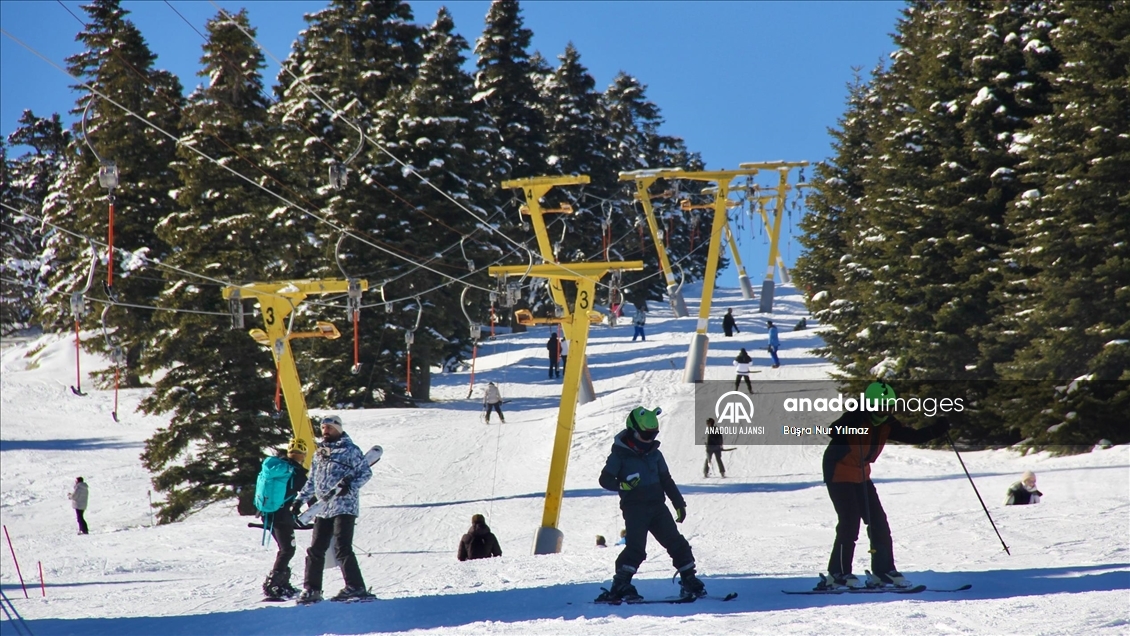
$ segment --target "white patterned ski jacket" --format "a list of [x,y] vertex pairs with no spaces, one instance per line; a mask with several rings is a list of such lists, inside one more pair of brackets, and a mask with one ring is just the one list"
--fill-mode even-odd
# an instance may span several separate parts
[[[340,515],[359,516],[359,490],[372,476],[371,468],[364,458],[364,454],[348,435],[344,433],[336,442],[320,442],[314,456],[306,484],[298,494],[295,500],[310,502],[316,495],[317,501],[327,501],[327,509],[316,516],[323,518],[330,518]],[[343,495],[337,495],[337,486],[348,477],[350,485],[348,492]]]

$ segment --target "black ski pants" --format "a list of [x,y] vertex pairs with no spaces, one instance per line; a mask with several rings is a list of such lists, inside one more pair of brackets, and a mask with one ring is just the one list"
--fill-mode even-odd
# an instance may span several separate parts
[[84,510],[80,509],[75,509],[78,525],[78,529],[81,534],[89,534],[89,531],[87,523],[84,517]]
[[289,571],[290,563],[296,551],[294,516],[289,506],[284,506],[273,514],[272,523],[272,535],[277,545],[278,549],[272,570],[276,572]]
[[707,455],[704,467],[704,477],[709,474],[711,458],[714,458],[721,476],[725,476],[726,470],[722,460],[722,449],[717,447],[707,447],[706,453]]
[[558,362],[558,358],[555,356],[549,356],[549,378],[553,378],[560,375],[560,370]]
[[867,524],[871,555],[871,571],[877,574],[895,571],[890,527],[873,483],[869,480],[863,483],[828,483],[827,488],[838,518],[835,541],[827,568],[831,574],[850,574],[861,521]]
[[485,409],[486,421],[489,423],[490,418],[492,411],[496,411],[500,419],[504,420],[504,416],[501,407],[501,402],[496,403],[491,403],[485,404]]
[[629,566],[634,572],[646,558],[646,548],[647,536],[649,531],[667,551],[675,568],[680,570],[694,561],[691,546],[678,530],[672,514],[665,503],[634,505],[622,506],[626,532],[626,544],[624,549],[616,559],[616,567],[618,571],[623,566]]
[[304,589],[322,591],[323,570],[325,565],[325,555],[332,538],[336,541],[335,557],[339,564],[346,587],[359,588],[366,588],[352,545],[356,517],[351,515],[339,515],[331,518],[316,518],[314,522],[312,542],[307,554],[305,568]]
[[735,378],[735,391],[739,390],[740,384],[743,379],[744,379],[748,391],[752,396],[752,388],[750,379],[748,374],[737,374]]

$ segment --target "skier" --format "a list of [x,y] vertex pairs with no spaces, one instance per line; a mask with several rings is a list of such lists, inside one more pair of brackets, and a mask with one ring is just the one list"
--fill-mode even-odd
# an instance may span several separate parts
[[780,362],[777,353],[780,346],[778,331],[778,329],[771,320],[767,321],[768,335],[768,350],[772,358],[773,362],[772,368],[779,368]]
[[[628,414],[625,430],[616,435],[611,452],[599,479],[600,487],[619,493],[621,510],[625,521],[626,546],[616,559],[616,569],[611,588],[604,591],[595,601],[608,603],[629,602],[643,600],[630,581],[645,557],[648,532],[666,549],[681,577],[680,595],[685,598],[706,596],[705,586],[695,575],[695,563],[691,547],[674,523],[682,523],[686,516],[686,503],[673,479],[655,438],[659,431],[658,415],[662,412],[660,408],[650,410],[638,406]],[[673,518],[666,504],[667,496],[671,499],[678,515]]]
[[492,410],[496,411],[502,423],[506,422],[501,407],[502,401],[502,397],[498,388],[494,382],[489,382],[486,388],[484,399],[484,407],[486,415],[486,423],[489,424]]
[[83,514],[88,506],[89,488],[81,476],[76,478],[73,492],[67,496],[72,502],[72,506],[75,511],[78,524],[78,534],[83,535],[89,534],[88,526]]
[[852,573],[854,551],[861,521],[867,524],[871,556],[871,570],[866,582],[867,587],[895,586],[906,587],[911,585],[895,568],[890,527],[870,475],[870,466],[878,457],[887,441],[915,444],[924,443],[945,434],[951,428],[947,419],[941,416],[932,426],[921,429],[910,428],[883,410],[897,398],[894,390],[884,382],[872,382],[864,391],[865,404],[859,410],[845,413],[830,426],[834,432],[839,427],[868,430],[866,434],[844,434],[833,432],[823,457],[823,478],[838,518],[835,541],[830,555],[827,587],[856,588],[864,586]]
[[1021,480],[1011,485],[1007,493],[1007,497],[1005,505],[1021,505],[1036,504],[1040,502],[1042,494],[1036,487],[1036,475],[1031,471],[1026,471],[1021,475]]
[[359,514],[359,489],[371,478],[372,473],[362,451],[343,430],[342,420],[336,414],[323,417],[320,424],[323,440],[318,446],[311,467],[308,480],[295,499],[310,502],[314,497],[329,502],[326,510],[315,518],[310,546],[305,563],[304,590],[297,602],[304,604],[322,601],[322,579],[326,552],[332,538],[336,543],[335,557],[339,564],[346,586],[335,596],[334,600],[369,597],[352,545],[356,519]]
[[560,352],[559,339],[555,330],[551,335],[547,343],[546,347],[548,351],[549,361],[549,378],[560,377],[560,372],[558,362]]
[[502,552],[496,537],[485,522],[484,516],[480,514],[473,514],[472,523],[467,533],[462,536],[458,549],[457,557],[459,561],[489,558],[502,556]]
[[[722,460],[723,438],[722,433],[708,433],[706,437],[706,460],[704,464],[704,478],[709,477],[711,457],[714,457],[720,473],[721,477],[725,478],[725,467]],[[706,423],[708,428],[716,426],[714,418],[707,418]]]
[[632,342],[635,342],[638,336],[642,341],[646,341],[646,338],[644,328],[646,321],[646,311],[642,309],[637,309],[634,319],[633,318],[634,332]]
[[[289,564],[296,551],[295,536],[295,518],[300,514],[301,502],[296,500],[292,507],[285,505],[273,515],[271,531],[278,548],[272,569],[263,584],[263,591],[267,598],[272,599],[291,598],[300,592],[290,584],[291,569]],[[286,490],[286,501],[292,501],[305,485],[307,480],[307,472],[303,465],[307,454],[306,442],[300,438],[292,438],[288,445],[285,461],[293,467],[293,473]]]
[[735,386],[735,392],[739,389],[741,380],[744,379],[747,387],[747,391],[752,395],[752,386],[749,378],[750,370],[750,364],[752,360],[745,348],[741,348],[739,353],[734,360],[734,365],[736,369]]
[[737,326],[732,313],[732,308],[728,308],[722,322],[722,326],[724,331],[725,337],[732,337],[733,332],[736,332],[740,333],[740,330]]
[[567,365],[567,359],[569,352],[569,338],[563,337],[559,340],[560,348],[560,365],[563,375]]

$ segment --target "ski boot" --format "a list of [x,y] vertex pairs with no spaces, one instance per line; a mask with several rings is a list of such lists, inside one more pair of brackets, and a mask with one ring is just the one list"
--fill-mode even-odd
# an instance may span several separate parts
[[699,598],[706,596],[707,592],[704,583],[696,577],[693,563],[677,573],[681,578],[679,583],[680,589],[680,598],[685,599]]
[[280,600],[292,598],[298,594],[298,590],[290,585],[290,569],[283,569],[285,570],[272,571],[266,578],[263,584],[263,592],[267,600]]
[[317,603],[323,601],[323,594],[321,590],[316,590],[306,589],[300,595],[296,602],[301,605],[307,605]]
[[370,593],[368,589],[363,587],[355,587],[346,585],[340,592],[330,599],[336,602],[347,602],[374,598],[374,595]]
[[913,584],[898,572],[893,570],[885,574],[876,575],[866,570],[866,586],[870,588],[892,587],[895,588],[908,588],[913,587]]
[[602,588],[603,592],[593,602],[619,605],[623,602],[630,603],[637,602],[644,599],[630,582],[636,570],[628,566],[621,566],[614,576],[611,588]]
[[820,583],[813,589],[819,591],[841,589],[858,589],[864,587],[864,583],[852,574],[834,573],[830,573],[826,576],[822,574],[820,576]]

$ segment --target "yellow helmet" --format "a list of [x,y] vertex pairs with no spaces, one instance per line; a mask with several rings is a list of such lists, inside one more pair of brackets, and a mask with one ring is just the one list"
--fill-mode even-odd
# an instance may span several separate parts
[[298,453],[307,454],[307,446],[305,440],[298,438],[292,438],[289,443],[287,449],[288,454],[293,453]]

